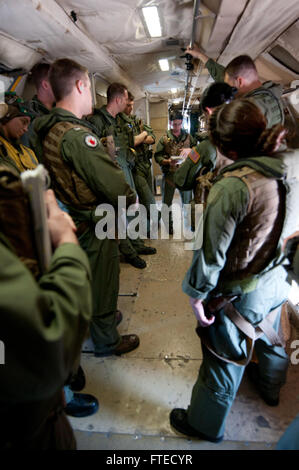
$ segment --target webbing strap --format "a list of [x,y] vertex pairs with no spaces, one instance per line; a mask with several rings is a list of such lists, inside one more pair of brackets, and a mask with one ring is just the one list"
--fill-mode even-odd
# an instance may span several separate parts
[[276,332],[273,327],[274,322],[278,313],[279,313],[281,306],[273,310],[255,327],[242,316],[235,308],[232,303],[228,303],[224,308],[225,313],[236,326],[246,335],[255,340],[260,338],[264,333],[270,341],[272,345],[285,346],[284,341]]
[[267,337],[270,341],[272,345],[275,345],[285,347],[285,340],[278,334],[277,334],[272,325],[274,321],[276,316],[274,317],[273,318],[273,313],[274,311],[277,315],[279,309],[277,309],[271,312],[260,324],[259,322],[258,328],[262,330],[262,331]]
[[237,327],[241,331],[246,335],[246,345],[247,351],[246,356],[244,359],[237,361],[231,360],[220,355],[213,349],[205,333],[206,328],[198,328],[197,332],[200,336],[203,343],[210,352],[219,359],[225,362],[233,364],[242,367],[246,367],[251,360],[255,341],[265,334],[273,346],[274,345],[285,347],[285,341],[278,335],[272,326],[281,307],[279,307],[271,311],[263,321],[259,323],[257,327],[255,327],[242,316],[235,308],[232,303],[227,303],[224,308],[225,313],[228,317]]

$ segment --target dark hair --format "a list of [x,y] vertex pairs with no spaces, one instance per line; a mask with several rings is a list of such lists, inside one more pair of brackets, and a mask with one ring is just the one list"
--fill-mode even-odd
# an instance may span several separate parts
[[42,62],[34,65],[34,66],[29,73],[29,77],[31,82],[33,82],[37,90],[40,86],[42,81],[48,78],[48,76],[50,68],[50,64],[43,62]]
[[275,149],[279,135],[284,131],[284,127],[278,124],[269,129],[266,128],[267,124],[266,118],[252,99],[247,99],[243,98],[234,100],[230,103],[217,108],[210,117],[209,122],[209,132],[210,138],[213,144],[218,147],[221,153],[229,157],[230,152],[235,152],[238,158],[249,157],[259,155],[271,155]]
[[203,111],[208,107],[210,108],[214,108],[222,104],[227,103],[233,100],[237,92],[237,88],[232,87],[224,82],[215,82],[205,89],[201,97],[200,104]]
[[253,60],[247,55],[241,55],[232,60],[225,68],[225,73],[229,75],[232,79],[237,79],[237,77],[242,76],[242,77],[254,74],[255,75],[257,75],[257,72],[256,67]]
[[127,87],[124,85],[120,83],[115,82],[115,83],[110,84],[107,90],[107,103],[109,103],[116,97],[124,95],[125,91],[127,91]]
[[175,120],[183,120],[183,115],[179,112],[175,112],[171,114],[169,118],[170,122],[174,121]]
[[134,101],[135,98],[129,90],[128,93],[128,101]]
[[51,66],[49,72],[49,79],[53,92],[55,98],[57,102],[58,102],[67,96],[72,92],[73,88],[78,80],[85,80],[88,73],[88,69],[76,62],[70,59],[64,58],[66,59],[60,59],[54,62]]

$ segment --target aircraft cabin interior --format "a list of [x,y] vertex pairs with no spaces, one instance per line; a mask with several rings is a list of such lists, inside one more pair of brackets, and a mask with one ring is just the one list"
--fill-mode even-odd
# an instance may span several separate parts
[[[187,52],[199,48],[204,55],[225,68],[236,56],[247,55],[253,60],[261,84],[272,82],[280,86],[284,125],[288,131],[284,136],[286,147],[299,158],[299,0],[204,0],[17,0],[0,0],[0,139],[2,139],[1,123],[5,122],[7,93],[29,102],[37,93],[31,77],[32,68],[40,63],[52,64],[59,59],[70,59],[87,68],[91,87],[92,107],[98,110],[107,105],[107,88],[114,83],[122,84],[133,96],[134,105],[132,113],[153,131],[155,141],[148,146],[152,156],[150,168],[151,191],[157,207],[161,210],[165,188],[163,168],[154,156],[166,133],[171,131],[173,119],[181,120],[181,130],[194,138],[190,149],[200,144],[208,129],[208,119],[200,105],[205,92],[215,81],[203,60]],[[281,389],[278,406],[268,406],[244,373],[226,420],[221,442],[217,443],[176,433],[169,421],[170,410],[178,408],[188,409],[194,384],[203,361],[203,349],[196,331],[196,320],[182,283],[191,265],[195,251],[189,248],[194,232],[190,231],[185,213],[182,223],[186,230],[176,235],[144,239],[145,246],[152,248],[153,256],[140,256],[147,265],[141,269],[127,262],[125,255],[120,255],[119,286],[117,308],[121,313],[121,322],[117,328],[120,335],[137,334],[140,341],[139,346],[127,354],[99,357],[93,353],[92,341],[88,334],[82,338],[80,365],[84,372],[86,384],[80,392],[97,398],[98,410],[86,417],[68,416],[79,450],[125,450],[155,450],[163,452],[209,450],[272,451],[290,424],[297,419],[297,442],[299,446],[299,288],[295,278],[289,280],[290,290],[283,308],[279,330],[285,338],[285,352],[289,360],[286,380]],[[92,141],[95,134],[91,133],[84,141],[90,153],[99,144]],[[181,205],[180,190],[176,187],[172,201]],[[298,201],[292,213],[299,231]],[[0,344],[9,347],[3,339],[0,314]],[[0,361],[0,375],[9,365]],[[0,417],[4,403],[0,392]],[[112,183],[112,177],[107,179],[107,187]],[[2,221],[0,213],[0,235],[2,231]]]

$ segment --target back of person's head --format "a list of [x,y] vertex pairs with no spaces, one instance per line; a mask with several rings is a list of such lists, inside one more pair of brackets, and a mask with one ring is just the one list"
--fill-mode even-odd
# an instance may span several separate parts
[[41,85],[43,80],[48,80],[48,77],[50,68],[50,64],[43,62],[34,65],[34,66],[29,73],[30,82],[31,80],[37,90],[39,89]]
[[267,130],[267,122],[265,117],[253,100],[244,98],[233,100],[230,104],[225,104],[219,107],[214,111],[209,120],[209,133],[211,141],[220,151],[224,155],[232,158],[232,153],[238,158],[250,157],[260,155],[270,155],[276,151],[278,145],[278,141],[285,135],[285,129],[279,124],[278,124]]
[[253,60],[247,55],[242,55],[235,58],[227,65],[225,69],[225,73],[233,80],[237,80],[238,77],[242,77],[251,80],[255,80],[258,76],[256,67]]
[[107,103],[109,103],[118,97],[122,97],[125,93],[127,90],[126,86],[120,83],[115,82],[115,83],[110,84],[107,90]]
[[66,96],[70,95],[77,81],[81,80],[85,82],[88,76],[88,69],[76,62],[70,59],[64,58],[66,59],[60,59],[54,62],[51,66],[49,72],[49,79],[56,101],[58,102],[65,98]]
[[231,86],[224,82],[215,82],[205,89],[201,97],[200,104],[202,111],[204,111],[208,108],[215,108],[225,103],[228,103],[233,100],[237,92],[237,88]]

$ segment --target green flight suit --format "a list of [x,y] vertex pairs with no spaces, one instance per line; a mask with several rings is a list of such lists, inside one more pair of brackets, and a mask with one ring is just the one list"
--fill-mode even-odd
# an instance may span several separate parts
[[[101,354],[108,354],[120,344],[121,338],[116,328],[116,314],[119,285],[119,258],[117,240],[108,238],[98,239],[95,233],[95,225],[101,218],[95,215],[96,206],[92,209],[80,209],[67,200],[63,200],[60,193],[59,198],[64,204],[78,227],[85,225],[84,231],[78,234],[80,245],[86,252],[90,262],[92,274],[93,314],[90,328],[91,336],[95,346],[95,352]],[[117,212],[118,202],[118,196],[126,196],[127,205],[134,203],[136,199],[136,193],[125,181],[122,171],[111,159],[94,133],[80,127],[86,127],[86,121],[80,120],[68,111],[58,108],[54,108],[49,115],[36,120],[35,128],[40,140],[39,147],[52,127],[57,123],[62,121],[77,124],[77,128],[71,129],[65,133],[60,144],[60,154],[62,158],[85,182],[97,199],[96,205],[108,202]],[[95,142],[94,146],[87,145],[89,137]],[[54,191],[56,186],[60,184],[55,180]]]
[[[152,153],[150,149],[149,150],[150,145],[146,144],[141,144],[135,147],[136,153],[136,161],[135,166],[133,173],[135,184],[140,203],[144,205],[147,210],[149,216],[150,208],[151,204],[155,205],[155,198],[153,194],[152,187],[152,182],[151,161]],[[148,135],[152,137],[155,142],[155,136],[151,127],[144,124],[143,125],[141,121],[137,116],[131,116],[133,126],[134,136],[136,136],[143,132],[143,130],[148,131]],[[142,124],[143,129],[141,127]]]
[[[132,169],[135,163],[134,153],[128,149],[133,147],[133,132],[131,122],[123,119],[118,115],[115,119],[107,110],[105,105],[100,110],[96,109],[94,110],[94,114],[88,117],[88,119],[97,129],[98,135],[105,139],[113,136],[115,155],[110,154],[111,158],[116,160],[119,166],[123,171],[125,179],[131,188],[135,189],[134,179],[132,173]],[[135,240],[128,237],[119,239],[119,250],[127,259],[134,258],[138,255],[138,252],[144,248],[144,243],[139,237]]]
[[[118,162],[125,174],[126,179],[132,186],[137,191],[135,184],[134,173],[136,162],[136,152],[134,146],[134,131],[131,117],[126,115],[125,113],[118,113],[117,118],[118,128],[120,129],[120,133],[118,137],[118,144],[120,148],[118,156]],[[120,240],[120,251],[128,259],[135,257],[144,250],[145,246],[143,239],[140,238],[132,239],[128,236],[125,240]],[[128,222],[131,222],[134,218],[132,215],[127,217]]]
[[88,121],[97,129],[97,133],[104,141],[105,146],[106,144],[106,138],[112,136],[114,143],[114,156],[110,153],[108,147],[107,150],[112,159],[116,160],[118,164],[123,171],[127,182],[135,190],[134,180],[131,171],[135,163],[134,155],[130,152],[129,147],[132,147],[133,143],[133,132],[131,123],[127,123],[129,124],[132,136],[131,137],[131,142],[126,132],[124,132],[124,121],[119,119],[119,115],[115,118],[107,111],[106,106],[103,106],[99,109],[94,109],[94,113],[95,114],[88,116]]
[[[136,160],[135,167],[133,170],[133,174],[136,190],[141,204],[146,208],[147,214],[147,232],[150,233],[151,221],[151,206],[156,206],[156,201],[152,189],[152,164],[151,166],[152,151],[149,144],[141,144],[135,147],[136,155]],[[143,132],[143,130],[147,131],[148,135],[152,137],[155,142],[155,136],[151,127],[142,123],[141,119],[134,115],[131,118],[134,132],[134,136],[136,136]],[[156,223],[161,216],[159,211]]]
[[117,155],[117,160],[119,164],[123,170],[125,174],[126,179],[135,190],[135,185],[132,171],[135,167],[136,161],[136,153],[134,147],[134,140],[133,125],[130,117],[124,113],[120,113],[116,116],[117,126],[117,132],[116,141],[119,148]]
[[[73,434],[62,410],[62,388],[72,372],[72,368],[80,353],[82,342],[86,333],[92,312],[91,291],[91,274],[88,260],[83,250],[76,244],[66,243],[57,248],[52,257],[49,270],[36,281],[31,273],[13,252],[7,239],[0,233],[0,303],[1,317],[0,340],[5,344],[5,364],[0,366],[0,448],[17,449],[60,449],[73,447],[74,442]],[[69,434],[62,439],[62,433]]]
[[207,136],[206,138],[195,147],[193,147],[191,152],[182,164],[178,168],[174,175],[174,182],[177,188],[182,191],[191,190],[193,191],[194,197],[190,202],[191,208],[191,230],[196,231],[196,204],[200,202],[196,200],[197,182],[196,180],[203,168],[204,173],[212,172],[215,169],[217,157],[217,152],[215,147],[211,143]]
[[[162,165],[162,161],[165,159],[169,159],[172,155],[168,154],[165,148],[165,136],[162,136],[157,144],[156,149],[154,156],[156,161],[160,166],[163,174],[162,185],[162,203],[166,204],[169,208],[172,204],[173,198],[175,190],[175,184],[174,179],[175,171],[174,169],[170,169],[169,165]],[[187,147],[191,148],[196,144],[196,140],[189,134],[182,130],[179,136],[177,137],[172,134],[170,129],[166,134],[167,139],[173,141],[177,144],[182,146],[182,148]],[[192,198],[192,191],[183,191],[179,190],[182,202],[182,204],[189,204]],[[172,227],[173,223],[171,212],[170,215],[169,226]],[[187,140],[189,136],[190,142],[190,146],[188,143],[188,146],[184,144]]]
[[211,143],[207,136],[200,144],[193,148],[193,152],[191,152],[183,163],[179,167],[176,171],[174,175],[174,180],[176,187],[181,190],[194,190],[196,185],[196,179],[199,174],[200,170],[205,167],[207,171],[212,171],[215,167],[216,163],[217,153],[215,146]]
[[[281,99],[283,88],[280,84],[276,84],[271,81],[265,82],[259,87],[243,95],[242,98],[253,98],[267,120],[267,129],[279,123],[284,124],[284,111]],[[206,67],[212,77],[216,81],[224,81],[225,67],[217,63],[213,59],[209,59],[206,63]]]
[[[247,213],[249,198],[249,191],[245,183],[238,177],[220,178],[213,186],[210,191],[204,217],[203,245],[201,249],[194,252],[193,260],[183,282],[183,291],[192,298],[208,301],[218,293],[226,295],[238,294],[239,298],[234,302],[234,306],[243,317],[255,326],[267,316],[269,312],[281,306],[287,298],[289,288],[286,271],[282,265],[276,265],[277,258],[273,259],[261,273],[243,281],[230,282],[229,278],[225,279],[221,278],[221,272],[225,265],[231,242],[238,226],[244,219]],[[203,361],[196,384],[194,385],[190,405],[188,409],[188,422],[197,430],[213,438],[218,438],[223,436],[226,419],[240,384],[245,367],[225,362],[217,358],[203,345]],[[285,380],[289,359],[282,346],[273,346],[264,334],[255,344],[255,351],[259,361],[260,387],[269,394],[276,396]],[[246,357],[246,343],[244,335],[221,309],[216,315],[215,322],[205,330],[215,351],[223,357],[236,360]],[[284,170],[281,162],[278,158],[264,157],[255,157],[264,167],[253,167],[265,176],[272,178],[274,171],[277,178],[283,180]],[[292,217],[286,216],[287,224],[282,231],[279,242],[279,250],[281,250],[282,240],[293,232],[295,227],[289,225],[296,222],[295,213]],[[225,168],[222,172],[228,171],[245,164],[240,161]],[[280,320],[280,311],[273,326],[278,331]]]
[[25,103],[31,116],[31,121],[29,125],[26,133],[20,139],[22,144],[33,149],[34,150],[36,140],[36,136],[34,132],[34,121],[35,119],[44,115],[49,114],[50,110],[38,99],[37,95],[33,95],[35,96],[29,101]]

